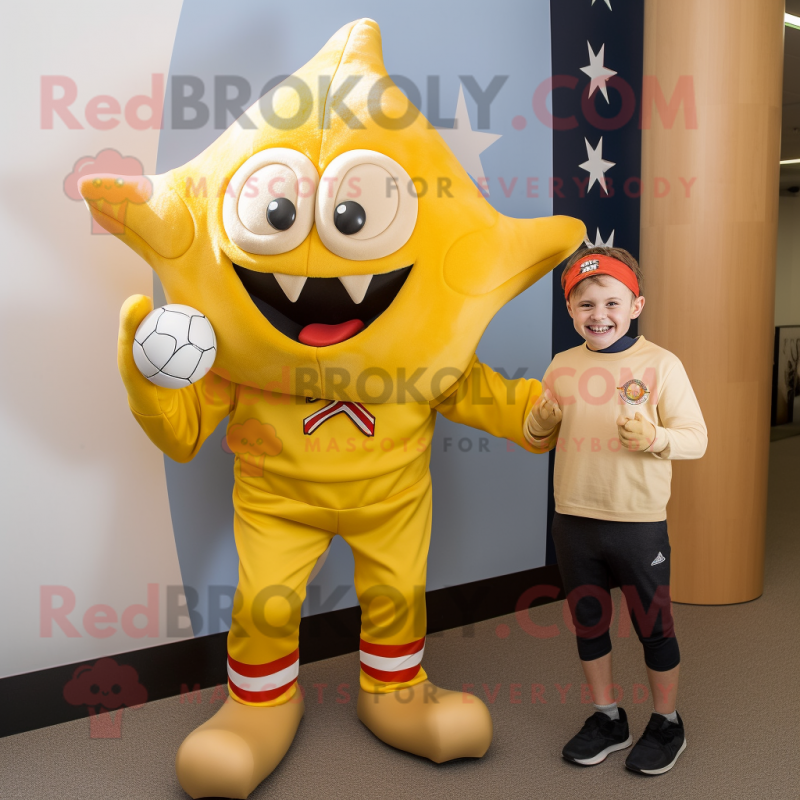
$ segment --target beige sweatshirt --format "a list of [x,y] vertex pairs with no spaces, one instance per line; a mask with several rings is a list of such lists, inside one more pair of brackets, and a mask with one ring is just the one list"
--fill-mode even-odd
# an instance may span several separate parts
[[[660,521],[666,519],[666,506],[670,496],[671,460],[701,458],[707,448],[707,431],[700,408],[683,365],[675,355],[640,336],[634,345],[620,353],[600,353],[590,350],[585,344],[557,354],[545,373],[542,384],[554,394],[563,412],[562,421],[545,442],[546,449],[556,449],[554,483],[556,511],[562,514],[620,521]],[[657,428],[655,440],[646,451],[630,451],[623,447],[618,437],[616,419],[621,413],[632,418],[637,411]]]

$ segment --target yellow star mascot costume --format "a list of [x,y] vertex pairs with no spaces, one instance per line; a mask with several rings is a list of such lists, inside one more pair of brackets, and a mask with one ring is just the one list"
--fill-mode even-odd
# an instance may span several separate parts
[[[224,417],[235,458],[234,533],[241,567],[228,642],[229,702],[181,744],[176,765],[180,783],[191,797],[244,798],[276,767],[292,742],[304,709],[297,687],[300,609],[311,570],[337,533],[353,548],[356,589],[362,611],[359,718],[383,742],[437,762],[484,755],[492,739],[491,717],[482,702],[434,686],[422,667],[426,627],[424,584],[431,526],[430,444],[437,412],[533,450],[522,437],[523,421],[542,389],[536,380],[507,381],[476,360],[474,351],[493,314],[573,252],[584,236],[583,223],[565,217],[519,220],[502,216],[485,201],[443,140],[389,78],[383,65],[379,27],[366,18],[342,27],[310,62],[259,101],[209,148],[183,167],[145,181],[121,176],[89,176],[80,184],[92,215],[150,263],[162,282],[169,302],[191,306],[206,315],[216,332],[218,353],[211,373],[180,390],[158,387],[142,376],[132,357],[134,332],[153,306],[148,297],[132,296],[121,309],[118,361],[133,415],[156,446],[177,462],[190,461]],[[118,210],[97,198],[97,181],[128,182],[123,228]]]

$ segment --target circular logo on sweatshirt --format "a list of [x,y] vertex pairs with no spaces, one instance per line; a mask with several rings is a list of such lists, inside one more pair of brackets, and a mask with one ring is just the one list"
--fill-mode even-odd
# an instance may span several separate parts
[[645,402],[650,392],[642,381],[635,379],[631,379],[618,388],[621,397],[627,404],[637,405]]

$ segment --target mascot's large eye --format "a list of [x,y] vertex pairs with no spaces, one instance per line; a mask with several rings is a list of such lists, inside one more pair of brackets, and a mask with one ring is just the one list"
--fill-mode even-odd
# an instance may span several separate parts
[[328,166],[323,176],[322,187],[317,194],[316,223],[320,238],[327,248],[337,255],[352,260],[367,260],[385,257],[398,250],[408,241],[415,227],[418,209],[418,199],[414,185],[407,173],[398,163],[383,154],[368,150],[353,150],[337,156]]
[[262,255],[271,255],[288,252],[298,246],[308,235],[314,223],[314,203],[319,178],[311,160],[299,152],[285,148],[272,148],[253,155],[236,172],[229,183],[223,202],[223,224],[231,241],[246,252]]

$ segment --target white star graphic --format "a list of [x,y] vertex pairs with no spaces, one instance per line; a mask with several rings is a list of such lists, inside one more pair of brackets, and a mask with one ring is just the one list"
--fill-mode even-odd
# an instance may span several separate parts
[[595,55],[590,44],[587,40],[590,64],[586,67],[580,69],[591,78],[588,97],[591,97],[595,90],[599,88],[608,104],[609,101],[606,83],[610,77],[618,73],[604,67],[604,43]]
[[613,228],[608,240],[604,242],[602,238],[598,227],[596,230],[596,236],[593,244],[588,238],[584,238],[584,242],[587,247],[614,247],[614,232]]
[[[612,10],[611,4],[610,0],[605,0],[605,2],[609,9]],[[592,0],[592,6],[594,5],[596,0]]]
[[[460,86],[455,117],[455,124],[453,128],[436,128],[445,142],[471,177],[476,180],[485,177],[479,155],[502,136],[501,135],[472,130],[464,96],[463,85]],[[488,190],[484,187],[483,192],[488,194]]]
[[604,172],[616,165],[615,162],[606,161],[602,157],[603,140],[601,136],[597,148],[593,149],[586,138],[585,141],[588,160],[578,166],[590,173],[590,177],[587,192],[590,191],[595,181],[599,182],[605,193],[608,194]]

